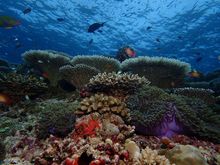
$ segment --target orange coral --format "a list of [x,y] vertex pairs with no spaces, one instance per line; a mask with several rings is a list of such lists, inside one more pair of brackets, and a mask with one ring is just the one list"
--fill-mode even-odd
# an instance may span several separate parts
[[87,120],[88,121],[83,120],[77,124],[76,123],[75,130],[76,136],[81,137],[88,136],[92,136],[96,134],[96,129],[99,128],[100,128],[100,123],[99,121],[94,119],[92,117]]

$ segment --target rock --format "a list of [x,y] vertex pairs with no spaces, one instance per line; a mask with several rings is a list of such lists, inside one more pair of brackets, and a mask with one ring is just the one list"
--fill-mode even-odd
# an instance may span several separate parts
[[172,149],[167,151],[165,155],[169,160],[171,163],[175,163],[177,165],[208,165],[208,164],[205,159],[202,155],[200,151],[196,147],[189,145],[178,145]]

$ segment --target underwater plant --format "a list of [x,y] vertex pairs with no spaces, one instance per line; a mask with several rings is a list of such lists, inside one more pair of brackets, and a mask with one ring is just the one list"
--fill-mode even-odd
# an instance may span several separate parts
[[139,76],[143,76],[148,79],[151,83],[153,85],[163,88],[177,87],[183,84],[186,73],[190,71],[190,64],[176,60],[163,57],[149,57],[145,56],[147,57],[140,57],[136,58],[128,59],[122,62],[121,66],[121,70],[124,72],[130,72],[128,73],[138,74]]
[[97,69],[102,73],[103,72],[116,72],[120,70],[120,65],[119,61],[113,58],[111,58],[99,55],[77,55],[79,56],[74,56],[71,61],[71,63],[74,67],[77,64],[84,64],[93,67]]
[[30,67],[34,69],[39,72],[40,72],[41,76],[49,80],[50,82],[50,86],[56,86],[59,79],[60,79],[59,70],[60,67],[66,65],[70,63],[70,59],[72,59],[67,54],[50,50],[29,50],[22,54],[23,59],[26,64]]
[[82,64],[76,64],[75,66],[67,65],[64,66],[59,69],[60,74],[62,79],[64,79],[69,82],[73,85],[78,89],[80,89],[86,85],[93,76],[97,75],[100,71],[97,69],[88,65]]

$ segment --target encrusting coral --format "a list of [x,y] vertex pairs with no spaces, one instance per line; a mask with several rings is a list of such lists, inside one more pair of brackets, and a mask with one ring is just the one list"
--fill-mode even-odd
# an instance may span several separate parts
[[134,74],[138,74],[139,76],[143,76],[147,78],[151,83],[153,85],[163,88],[177,87],[183,84],[184,78],[186,74],[186,73],[190,71],[190,65],[187,63],[176,60],[163,57],[140,57],[136,58],[128,59],[122,62],[121,66],[121,70],[124,72],[129,72]]
[[66,54],[59,52],[48,50],[29,50],[31,51],[26,51],[26,52],[22,54],[24,60],[28,65],[28,66],[33,68],[37,71],[41,73],[42,77],[46,78],[50,81],[50,85],[52,86],[56,86],[58,81],[60,77],[59,72],[59,68],[62,66],[69,64],[71,58]]
[[119,115],[125,119],[129,121],[130,117],[129,109],[127,108],[125,103],[119,100],[119,99],[112,96],[108,96],[103,94],[96,94],[89,97],[84,98],[80,103],[80,107],[78,109],[76,113],[82,115],[82,114],[86,114],[94,112],[103,113],[113,113]]
[[145,84],[145,85],[149,85],[150,83],[147,79],[143,77],[139,77],[137,74],[119,73],[111,72],[113,73],[109,73],[103,72],[105,73],[100,73],[92,78],[90,80],[88,84],[87,85],[88,90],[91,92],[96,93],[98,92],[109,93],[112,95],[116,95],[116,93],[118,93],[126,95],[127,94],[132,93],[140,87]]
[[91,56],[85,55],[77,55],[79,56],[74,56],[72,60],[71,59],[71,63],[74,67],[77,64],[82,64],[87,65],[93,67],[97,69],[101,72],[116,72],[120,70],[120,63],[116,59],[103,56],[95,55]]
[[213,112],[211,108],[207,106],[204,102],[198,99],[185,97],[184,96],[170,95],[159,88],[147,86],[143,86],[135,94],[130,96],[127,100],[127,104],[131,114],[131,120],[133,124],[136,128],[136,133],[147,135],[166,136],[170,137],[176,134],[196,135],[197,136],[219,142],[220,130],[219,131],[220,124],[219,120],[219,115]]
[[93,67],[86,65],[82,64],[78,64],[74,66],[68,65],[66,65],[60,68],[59,70],[61,77],[69,82],[74,85],[77,89],[81,89],[83,87],[89,82],[90,78],[91,78],[96,75],[100,72],[99,70]]

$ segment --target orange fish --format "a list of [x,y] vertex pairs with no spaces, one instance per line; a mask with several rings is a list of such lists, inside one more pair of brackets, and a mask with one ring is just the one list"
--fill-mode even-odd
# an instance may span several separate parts
[[201,77],[201,74],[195,70],[194,70],[188,73],[189,78],[190,77],[193,78],[197,78]]
[[135,51],[134,50],[130,48],[126,48],[125,50],[126,54],[130,57],[135,57],[136,55]]
[[12,104],[12,100],[10,99],[8,95],[1,93],[0,94],[0,103],[7,105],[11,105]]

